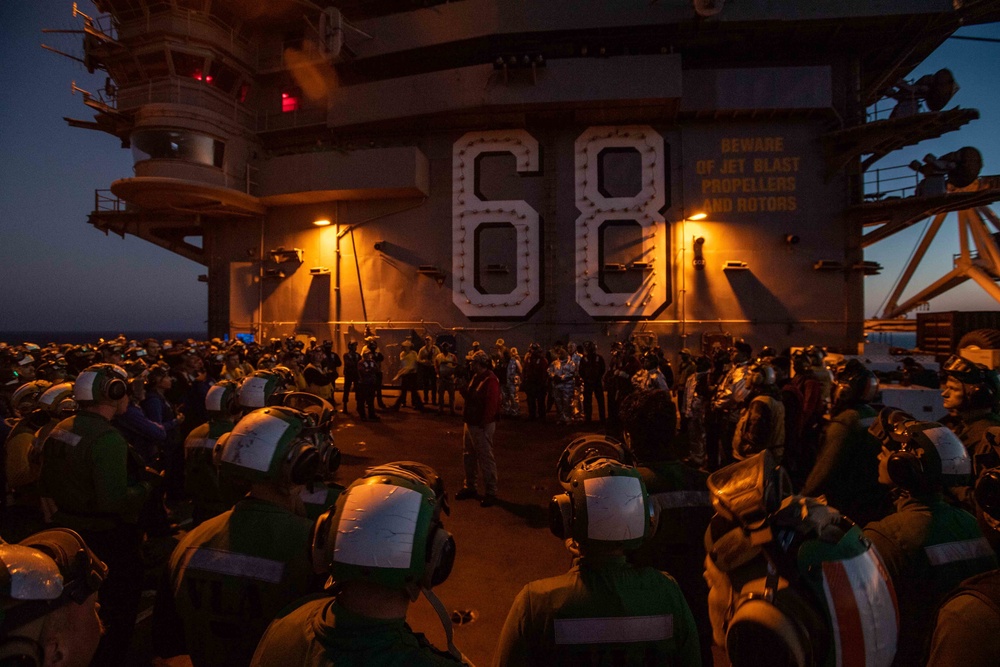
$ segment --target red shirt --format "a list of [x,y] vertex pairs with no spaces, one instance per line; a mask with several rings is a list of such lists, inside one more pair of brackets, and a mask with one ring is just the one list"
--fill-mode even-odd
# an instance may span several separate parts
[[487,369],[473,377],[464,393],[465,403],[463,411],[463,421],[470,425],[484,427],[488,424],[496,421],[500,408],[501,403],[499,381],[495,374]]

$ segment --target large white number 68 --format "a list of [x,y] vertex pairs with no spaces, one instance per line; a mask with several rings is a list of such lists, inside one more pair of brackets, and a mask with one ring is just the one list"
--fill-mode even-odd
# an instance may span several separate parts
[[[581,214],[576,221],[576,301],[592,317],[620,318],[642,318],[654,316],[668,300],[666,225],[660,211],[666,203],[663,138],[650,126],[589,127],[575,142],[576,205]],[[641,260],[646,266],[641,286],[633,293],[609,293],[600,285],[601,271],[599,252],[599,237],[601,224],[609,220],[629,220],[638,223],[642,231]],[[640,154],[642,187],[636,195],[627,197],[609,197],[601,192],[599,164],[601,151],[610,148],[632,148]]]
[[[540,303],[541,295],[540,275],[539,218],[537,211],[523,201],[483,200],[476,194],[476,158],[482,153],[510,153],[516,158],[516,170],[521,173],[539,172],[539,149],[537,140],[524,130],[468,132],[453,145],[453,302],[466,316],[480,318],[506,318],[527,316]],[[477,289],[475,276],[476,228],[487,223],[508,223],[516,229],[516,285],[511,292],[504,294],[486,294]]]

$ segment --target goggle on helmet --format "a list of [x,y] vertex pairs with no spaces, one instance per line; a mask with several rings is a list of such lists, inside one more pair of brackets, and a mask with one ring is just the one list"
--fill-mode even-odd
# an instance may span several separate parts
[[610,458],[591,458],[577,465],[570,474],[567,491],[552,498],[550,505],[550,530],[561,539],[573,538],[577,543],[629,550],[637,548],[653,533],[653,509],[645,486],[638,471],[631,466]]
[[222,435],[216,445],[221,448],[220,466],[236,477],[252,482],[277,481],[284,485],[311,485],[322,465],[321,456],[314,444],[303,436],[303,431],[313,425],[309,415],[293,409],[281,407],[269,407],[252,411],[241,419],[230,432]]
[[370,468],[339,496],[335,507],[323,514],[318,520],[314,531],[313,562],[324,567],[330,574],[329,587],[351,581],[367,581],[395,590],[406,590],[414,600],[420,589],[429,589],[444,582],[450,574],[455,558],[455,540],[443,527],[440,514],[449,512],[443,481],[431,467],[415,462],[403,461]]
[[107,575],[107,567],[87,546],[79,535],[70,529],[54,528],[37,533],[17,544],[10,544],[0,541],[0,631],[2,635],[41,618],[60,606],[70,602],[81,604],[100,588]]
[[941,367],[941,375],[945,378],[953,378],[967,387],[967,400],[975,407],[993,407],[1000,396],[1000,373],[981,364],[974,363],[958,355],[952,355]]
[[557,476],[561,486],[569,492],[571,485],[571,477],[576,467],[582,463],[599,459],[610,459],[631,466],[635,464],[635,460],[631,450],[617,440],[606,435],[592,434],[586,434],[571,441],[563,451],[557,464]]

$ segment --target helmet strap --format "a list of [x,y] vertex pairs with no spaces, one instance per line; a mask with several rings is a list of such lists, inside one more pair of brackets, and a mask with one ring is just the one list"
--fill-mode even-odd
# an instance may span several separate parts
[[453,638],[453,624],[443,604],[437,596],[428,588],[421,588],[420,590],[437,614],[440,620],[446,636],[447,641],[448,651],[452,656],[470,667],[475,667],[469,658],[462,653],[455,644]]

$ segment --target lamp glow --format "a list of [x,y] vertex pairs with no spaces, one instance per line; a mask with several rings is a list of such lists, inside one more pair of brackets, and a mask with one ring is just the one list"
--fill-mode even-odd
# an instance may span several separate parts
[[685,219],[692,221],[696,221],[703,220],[707,217],[707,213],[700,212],[692,215]]
[[328,219],[318,219],[313,222],[314,226],[322,227],[329,226],[333,223]]

